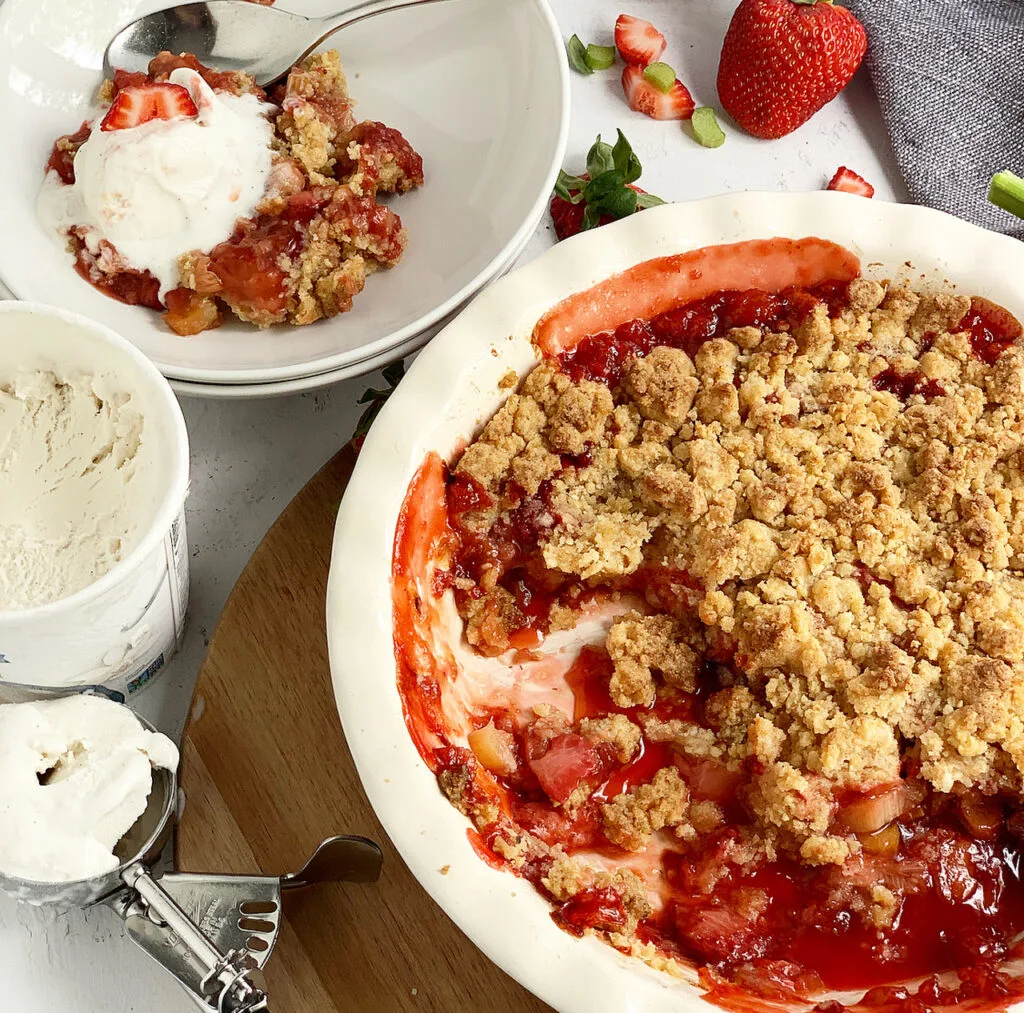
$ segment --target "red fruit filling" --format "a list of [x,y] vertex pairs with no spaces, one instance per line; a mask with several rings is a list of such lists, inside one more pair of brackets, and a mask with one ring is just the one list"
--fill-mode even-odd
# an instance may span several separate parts
[[[841,864],[799,864],[780,850],[774,857],[749,846],[754,817],[750,786],[765,767],[753,756],[730,766],[711,755],[693,755],[648,731],[677,721],[714,730],[722,693],[740,683],[750,661],[725,644],[712,644],[698,660],[692,688],[673,687],[648,706],[618,706],[609,690],[614,664],[604,647],[584,647],[565,678],[575,700],[571,719],[515,710],[484,714],[470,740],[477,755],[457,769],[491,771],[488,790],[476,778],[463,796],[495,803],[512,823],[552,848],[607,855],[610,869],[629,856],[610,836],[601,812],[611,801],[639,791],[667,770],[682,778],[691,805],[711,803],[719,824],[688,839],[661,838],[647,886],[659,896],[650,914],[637,918],[621,882],[597,880],[565,898],[554,892],[551,857],[527,858],[518,871],[556,901],[555,922],[572,934],[631,931],[665,955],[698,964],[712,1000],[727,1006],[753,994],[778,999],[815,998],[832,989],[865,993],[854,1005],[820,1001],[822,1013],[872,1009],[933,1010],[937,1005],[994,1010],[1024,995],[1024,986],[1000,969],[1024,929],[1024,822],[1015,799],[960,787],[943,794],[922,781],[920,760],[905,758],[897,780],[840,791],[820,777],[830,831],[854,841],[855,851]],[[465,474],[437,469],[445,504],[436,537],[444,540],[450,564],[433,577],[436,596],[452,590],[463,616],[477,606],[494,608],[493,624],[510,633],[510,647],[526,651],[549,633],[554,609],[632,593],[674,617],[692,612],[699,585],[688,573],[647,562],[627,577],[586,581],[549,569],[538,546],[561,520],[554,508],[553,482],[570,482],[594,460],[589,446],[582,453],[561,456],[561,470],[530,493],[510,480],[499,496]],[[570,378],[619,385],[627,362],[666,345],[695,355],[704,343],[739,326],[794,332],[822,302],[835,319],[846,301],[846,284],[780,292],[728,291],[586,338],[557,361]],[[1005,310],[976,299],[959,327],[968,332],[976,355],[989,363],[1019,339],[1022,328]],[[886,367],[870,381],[901,400],[942,397],[943,387],[920,374]],[[619,716],[644,730],[626,761],[607,741],[590,738],[581,723]],[[892,583],[863,565],[855,574],[866,596],[884,592],[898,611],[916,608],[896,595]],[[485,576],[507,593],[501,606],[480,588]],[[892,984],[923,977],[921,984]]]

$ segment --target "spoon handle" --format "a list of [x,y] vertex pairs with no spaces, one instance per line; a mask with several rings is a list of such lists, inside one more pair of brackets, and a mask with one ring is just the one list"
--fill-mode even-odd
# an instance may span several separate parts
[[316,25],[323,28],[323,34],[302,53],[295,62],[299,62],[309,55],[331,35],[338,31],[375,15],[405,8],[447,1],[445,0],[359,0],[333,15],[310,20]]

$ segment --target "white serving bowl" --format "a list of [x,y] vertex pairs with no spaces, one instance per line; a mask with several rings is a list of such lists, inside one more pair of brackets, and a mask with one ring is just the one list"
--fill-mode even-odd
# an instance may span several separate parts
[[867,277],[906,278],[920,285],[950,282],[965,293],[985,295],[1024,318],[1024,245],[929,209],[821,192],[804,194],[737,194],[656,208],[560,244],[480,295],[419,357],[378,418],[362,450],[338,516],[327,601],[329,647],[337,704],[351,750],[371,803],[412,872],[461,929],[499,966],[562,1013],[675,1013],[708,1009],[694,984],[658,973],[589,936],[578,940],[558,929],[549,916],[550,905],[527,883],[481,862],[466,837],[468,822],[442,795],[407,732],[398,691],[392,631],[391,568],[396,521],[411,478],[431,450],[448,460],[508,396],[498,381],[511,367],[522,376],[538,360],[529,337],[540,315],[564,298],[639,262],[704,246],[758,238],[816,236],[842,244],[860,256]]
[[[564,154],[568,127],[569,94],[564,45],[546,0],[462,0],[395,11],[345,29],[326,44],[340,50],[360,116],[381,120],[402,130],[424,158],[427,183],[421,190],[393,201],[411,235],[409,249],[398,268],[372,276],[352,312],[302,328],[280,326],[261,331],[234,320],[194,338],[171,334],[155,311],[122,305],[92,288],[74,272],[70,258],[39,225],[34,208],[52,142],[87,119],[100,80],[103,49],[118,27],[151,10],[167,6],[166,0],[7,0],[0,9],[0,128],[18,140],[0,164],[0,277],[18,298],[56,303],[88,315],[126,334],[168,377],[196,384],[250,384],[294,381],[369,361],[424,334],[474,294],[531,234],[549,196]],[[294,0],[293,10],[312,16],[336,11],[335,0]]]

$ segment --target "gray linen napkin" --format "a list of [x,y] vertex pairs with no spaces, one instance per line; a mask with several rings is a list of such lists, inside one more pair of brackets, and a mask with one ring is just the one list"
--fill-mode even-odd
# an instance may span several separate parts
[[1022,222],[987,202],[988,183],[994,172],[1007,168],[1024,176],[1024,0],[843,0],[865,25],[869,39],[868,63],[896,156],[913,200],[951,213],[996,231],[1020,235]]

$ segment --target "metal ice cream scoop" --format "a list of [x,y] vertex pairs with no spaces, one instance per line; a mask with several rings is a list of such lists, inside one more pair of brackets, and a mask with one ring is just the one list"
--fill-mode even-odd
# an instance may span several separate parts
[[146,15],[121,29],[108,46],[104,56],[104,73],[108,78],[115,69],[145,71],[151,59],[162,51],[194,54],[202,64],[224,71],[242,71],[252,75],[258,84],[265,87],[277,80],[333,33],[372,16],[398,9],[441,2],[445,0],[358,0],[330,17],[311,18],[244,0],[210,0],[178,5]]
[[[383,860],[378,845],[362,837],[340,836],[324,840],[301,871],[278,877],[179,873],[153,874],[151,868],[170,837],[177,796],[176,775],[171,771],[156,769],[146,810],[114,849],[120,864],[108,873],[81,881],[52,883],[24,880],[0,874],[0,891],[22,902],[66,908],[106,903],[124,920],[127,935],[177,979],[202,1009],[219,1013],[256,1013],[269,1011],[267,994],[252,978],[252,972],[265,966],[280,932],[282,891],[335,881],[372,882],[379,877]],[[28,696],[15,700],[5,693],[0,702],[20,702]],[[138,718],[151,731],[156,730],[146,720]],[[38,693],[34,699],[55,694]]]

